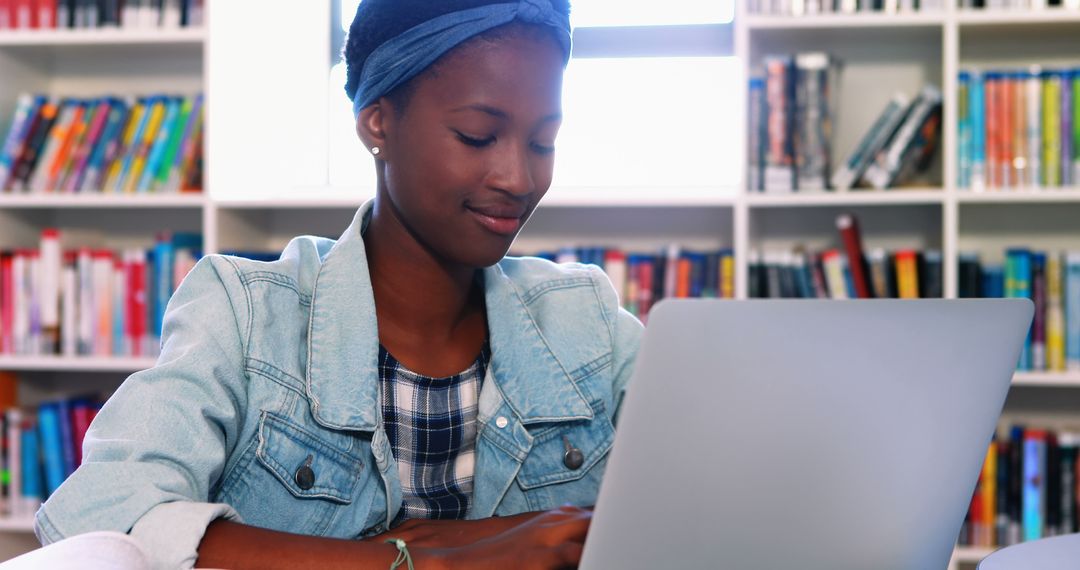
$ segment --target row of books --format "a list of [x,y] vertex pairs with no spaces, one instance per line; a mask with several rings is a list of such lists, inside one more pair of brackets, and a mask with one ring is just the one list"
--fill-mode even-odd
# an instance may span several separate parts
[[129,249],[119,252],[85,249],[62,251],[60,231],[49,229],[43,232],[40,249],[0,252],[0,353],[16,355],[113,356],[154,356],[158,353],[161,327],[168,300],[201,254],[201,237],[194,234],[161,234],[151,250]]
[[203,25],[205,0],[0,0],[0,30],[11,29],[25,30],[48,29],[89,29],[103,27],[130,29],[146,29],[196,27]]
[[990,445],[958,541],[960,545],[987,547],[1005,546],[1046,537],[1073,533],[1079,530],[1080,466],[1077,462],[1080,434],[1018,426],[1010,427],[1006,437],[996,438]]
[[1050,8],[1063,8],[1073,10],[1080,10],[1080,0],[960,0],[960,7],[964,9],[1004,9],[1027,10],[1036,10]]
[[848,14],[867,13],[880,13],[893,14],[932,11],[939,11],[944,8],[946,0],[748,0],[748,12],[752,14],[795,16],[834,13]]
[[203,178],[204,100],[202,95],[190,96],[155,95],[135,98],[105,97],[94,99],[63,98],[25,94],[19,97],[9,131],[0,148],[0,187],[4,192],[67,193],[94,192],[113,193],[201,191]]
[[1080,102],[1080,69],[1046,69],[1035,66],[1025,69],[985,71],[965,70],[958,74],[958,186],[974,190],[1054,187],[1069,186],[1080,182]]
[[838,60],[829,54],[820,52],[809,52],[793,55],[771,56],[764,59],[764,75],[750,79],[749,156],[750,191],[791,192],[798,190],[822,190],[829,187],[832,161],[832,126],[836,103],[837,84],[841,66]]
[[[749,254],[749,297],[754,298],[803,298],[848,299],[860,298],[849,257],[841,249],[829,249],[814,253],[801,248],[793,251],[754,251]],[[869,251],[861,263],[869,272],[870,296],[877,298],[942,298],[942,253],[938,250],[901,250],[893,251],[877,248]]]
[[583,263],[596,265],[605,271],[619,295],[624,308],[642,320],[647,321],[648,312],[655,303],[664,298],[734,298],[735,271],[733,250],[727,249],[706,252],[686,250],[677,245],[671,245],[663,251],[652,253],[629,253],[618,249],[599,247],[563,248],[557,251],[540,252],[534,255],[559,263]]
[[768,57],[764,60],[765,74],[750,80],[748,149],[749,169],[749,190],[753,192],[788,193],[797,191],[846,190],[860,186],[885,189],[904,184],[929,168],[935,156],[941,133],[942,95],[937,87],[928,84],[912,101],[903,92],[895,94],[839,168],[833,171],[832,127],[836,108],[836,84],[840,66],[835,58],[827,54],[814,52],[792,56]]
[[90,424],[100,410],[102,400],[96,396],[59,399],[32,406],[17,406],[17,379],[12,373],[0,372],[0,442],[0,514],[15,518],[27,518],[33,515],[39,507],[82,462],[82,444]]
[[1032,325],[1018,364],[1018,369],[1026,371],[1049,371],[1080,370],[1080,252],[1056,253],[1038,252],[1023,248],[1014,248],[1006,251],[1004,265],[983,264],[976,253],[962,253],[959,257],[959,296],[963,298],[984,297],[1010,297],[1031,298],[1035,306],[1035,313]]

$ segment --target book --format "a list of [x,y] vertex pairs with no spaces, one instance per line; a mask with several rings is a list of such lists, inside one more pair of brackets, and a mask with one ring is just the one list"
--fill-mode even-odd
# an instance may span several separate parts
[[902,93],[895,93],[866,133],[832,177],[832,186],[838,190],[847,190],[855,187],[861,179],[874,158],[885,146],[903,122],[909,108],[908,98]]
[[900,180],[911,176],[927,168],[936,148],[936,143],[939,135],[942,103],[942,94],[935,86],[926,85],[913,103],[902,124],[890,141],[875,157],[873,162],[867,167],[864,177],[868,183],[878,189],[885,189],[893,186]]
[[857,298],[873,298],[873,293],[864,260],[861,236],[857,219],[851,214],[843,214],[837,217],[836,222],[846,254],[855,292]]

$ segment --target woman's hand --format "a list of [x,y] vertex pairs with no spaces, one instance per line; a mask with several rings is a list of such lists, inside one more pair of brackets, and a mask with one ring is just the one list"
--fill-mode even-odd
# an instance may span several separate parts
[[385,534],[374,537],[367,540],[384,540],[391,537],[404,539],[420,568],[420,561],[431,560],[434,566],[449,568],[491,569],[516,568],[531,570],[576,567],[580,560],[584,541],[592,516],[591,510],[565,505],[554,510],[472,521],[410,521]]

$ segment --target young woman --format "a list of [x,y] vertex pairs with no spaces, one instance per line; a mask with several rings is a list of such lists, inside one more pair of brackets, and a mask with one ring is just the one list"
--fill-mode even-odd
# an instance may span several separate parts
[[170,301],[158,365],[130,377],[101,411],[86,438],[84,463],[37,513],[37,534],[46,543],[93,530],[130,532],[159,566],[387,568],[407,551],[418,568],[552,568],[577,564],[601,477],[613,437],[613,426],[640,338],[641,324],[620,308],[616,293],[598,268],[503,257],[551,183],[563,71],[570,54],[569,5],[563,0],[364,0],[355,16],[345,53],[358,135],[377,161],[377,197],[362,207],[340,239],[296,238],[273,264],[212,255],[200,262]]

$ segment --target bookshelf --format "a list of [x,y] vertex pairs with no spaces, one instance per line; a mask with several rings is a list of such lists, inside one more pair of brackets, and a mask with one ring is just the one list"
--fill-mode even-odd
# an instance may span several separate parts
[[[834,142],[837,160],[855,144],[894,90],[914,95],[925,82],[940,85],[945,96],[943,140],[935,166],[909,189],[779,195],[749,194],[736,188],[553,188],[514,246],[515,251],[535,251],[569,244],[614,245],[630,250],[653,250],[672,242],[699,249],[735,248],[737,298],[746,298],[750,250],[835,243],[835,216],[845,210],[858,214],[868,246],[937,248],[944,253],[945,296],[956,298],[958,253],[972,249],[992,258],[1009,245],[1080,249],[1080,187],[1037,191],[972,193],[956,188],[956,75],[961,66],[1080,63],[1058,54],[1080,52],[1080,12],[964,12],[950,5],[945,11],[924,14],[781,17],[738,14],[735,29],[736,54],[744,60],[747,74],[766,54],[813,50],[831,50],[845,62]],[[49,196],[0,194],[0,247],[33,247],[43,227],[57,226],[95,234],[109,245],[146,244],[158,228],[203,232],[205,251],[280,250],[293,236],[312,233],[337,238],[370,191],[325,187],[325,130],[325,100],[336,95],[326,91],[325,70],[329,69],[328,11],[297,0],[286,0],[293,8],[259,14],[260,26],[251,26],[251,14],[237,3],[207,2],[207,28],[175,31],[0,32],[0,132],[5,132],[15,97],[26,90],[60,94],[143,93],[154,91],[207,92],[206,194],[146,196]],[[0,357],[0,369],[24,373],[32,399],[76,392],[88,384],[117,386],[128,373],[153,365],[153,359]],[[1013,379],[1022,414],[1037,413],[1063,391],[1080,400],[1080,374],[1020,373]],[[29,532],[31,521],[0,519],[0,554],[11,535]],[[990,549],[960,548],[953,562],[968,567],[989,553]],[[1057,422],[1080,418],[1049,410]],[[253,59],[249,45],[258,42],[260,57]],[[298,93],[295,84],[320,85]]]
[[[740,14],[742,22],[736,26],[736,45],[749,73],[766,54],[817,50],[836,53],[845,63],[839,89],[840,107],[834,126],[834,165],[844,157],[886,102],[885,94],[899,90],[913,96],[924,81],[940,86],[944,95],[943,136],[934,168],[908,188],[884,191],[854,191],[830,193],[746,194],[734,203],[735,218],[746,221],[735,238],[740,297],[745,297],[748,252],[752,249],[778,249],[802,243],[812,247],[836,241],[830,221],[842,211],[853,211],[859,216],[867,245],[887,247],[902,241],[905,247],[933,247],[944,252],[945,297],[958,297],[958,254],[968,251],[978,251],[985,260],[1000,261],[1007,246],[1022,246],[1052,250],[1080,248],[1080,187],[976,192],[957,188],[957,74],[962,67],[990,68],[1027,65],[1075,66],[1080,60],[1080,11],[1049,10],[964,11],[951,1],[944,10],[930,13],[890,15],[868,14],[788,17]],[[1015,420],[1057,428],[1080,426],[1080,417],[1075,412],[1080,395],[1080,373],[1017,372],[1002,418],[1003,425]],[[949,568],[973,568],[992,548],[958,547]]]

